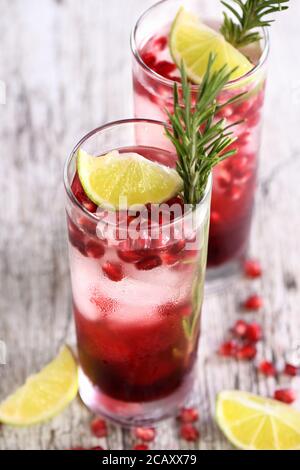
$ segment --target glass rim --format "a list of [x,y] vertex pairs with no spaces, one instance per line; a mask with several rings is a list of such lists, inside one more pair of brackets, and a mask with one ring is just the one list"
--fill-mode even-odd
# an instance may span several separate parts
[[[143,124],[158,125],[158,126],[171,129],[171,126],[161,121],[144,118],[129,118],[127,119],[112,121],[107,123],[94,129],[83,136],[75,146],[65,161],[63,173],[64,188],[69,200],[73,206],[76,206],[86,217],[95,222],[101,223],[101,218],[95,213],[90,212],[79,202],[73,193],[68,175],[69,164],[70,165],[80,147],[93,136],[101,132],[114,127],[127,124]],[[196,211],[191,209],[190,209],[180,217],[178,217],[172,221],[162,224],[164,228],[175,225],[185,218],[196,212],[199,207],[204,205],[211,191],[212,185],[212,174],[210,173],[205,190],[202,198],[197,205]],[[153,227],[151,223],[149,228]]]
[[[182,85],[174,80],[168,79],[160,75],[152,69],[143,61],[138,49],[136,42],[136,36],[139,27],[149,13],[160,5],[177,1],[178,0],[161,0],[148,8],[140,15],[133,28],[131,34],[130,41],[132,54],[137,62],[147,73],[160,82],[160,83],[173,88],[176,82],[180,89]],[[224,90],[230,89],[247,79],[250,78],[263,67],[266,62],[269,55],[270,45],[269,33],[267,27],[262,28],[263,33],[264,47],[258,63],[248,72],[240,77],[230,81],[225,85]],[[196,92],[199,88],[199,84],[191,84],[191,90]]]

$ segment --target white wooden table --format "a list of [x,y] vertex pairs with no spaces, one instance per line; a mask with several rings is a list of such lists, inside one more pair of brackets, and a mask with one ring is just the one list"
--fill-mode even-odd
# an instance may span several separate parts
[[[0,78],[6,85],[6,104],[0,104],[0,191],[1,197],[0,223],[0,337],[7,350],[7,364],[0,366],[0,400],[15,389],[31,373],[38,370],[55,355],[63,343],[75,344],[74,330],[70,306],[70,291],[65,228],[62,171],[63,162],[76,141],[89,130],[105,122],[132,115],[131,68],[129,33],[139,13],[150,3],[142,0],[0,0]],[[259,356],[281,360],[285,349],[300,342],[300,266],[299,262],[300,240],[300,136],[300,90],[299,29],[300,1],[292,0],[290,11],[281,15],[272,29],[272,43],[261,160],[260,182],[252,240],[252,253],[261,259],[265,272],[262,279],[254,282],[238,279],[224,292],[207,297],[205,303],[195,402],[201,412],[199,449],[230,449],[212,419],[217,391],[227,388],[238,388],[270,395],[277,384],[273,378],[266,379],[258,375],[253,364],[219,359],[214,352],[232,323],[240,316],[239,301],[254,290],[264,295],[265,307],[257,316],[265,328],[265,341],[259,348]],[[62,415],[45,425],[24,429],[0,428],[0,449],[64,449],[80,445],[88,447],[99,444],[112,449],[131,448],[131,434],[111,425],[108,441],[92,438],[89,429],[90,414],[77,399]],[[159,425],[154,449],[185,449],[190,447],[178,438],[177,428],[171,421]],[[0,93],[5,90],[1,82]]]

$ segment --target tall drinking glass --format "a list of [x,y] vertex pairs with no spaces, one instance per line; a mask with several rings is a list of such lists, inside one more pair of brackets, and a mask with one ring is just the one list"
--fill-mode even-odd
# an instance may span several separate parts
[[[243,92],[246,94],[238,101],[224,108],[217,117],[226,117],[228,124],[243,120],[233,130],[237,139],[233,146],[237,149],[237,154],[214,168],[208,255],[208,279],[218,279],[236,272],[246,256],[253,212],[260,141],[266,74],[266,68],[269,46],[267,33],[264,29],[261,42],[243,51],[253,63],[253,69],[245,75],[229,83],[219,97],[220,103]],[[163,0],[153,6],[140,17],[133,31],[131,41],[133,57],[133,76],[135,116],[168,121],[166,110],[173,111],[173,87],[175,81],[179,82],[179,71],[172,59],[169,51],[168,42],[171,24],[181,6],[188,8],[214,29],[218,29],[221,23],[223,6],[219,0]],[[197,92],[197,85],[193,85],[194,99]]]
[[134,152],[152,161],[173,168],[176,162],[176,156],[165,135],[163,123],[147,120],[128,120],[109,124],[93,131],[79,142],[66,162],[64,175],[71,275],[74,313],[77,334],[80,369],[80,394],[85,404],[92,409],[124,425],[148,423],[173,414],[186,398],[192,388],[200,329],[200,320],[206,264],[211,190],[211,178],[208,183],[204,198],[194,210],[188,208],[184,211],[179,196],[158,207],[139,209],[139,224],[135,214],[98,208],[88,199],[80,183],[76,169],[76,156],[79,148],[99,157],[115,149],[122,153]]

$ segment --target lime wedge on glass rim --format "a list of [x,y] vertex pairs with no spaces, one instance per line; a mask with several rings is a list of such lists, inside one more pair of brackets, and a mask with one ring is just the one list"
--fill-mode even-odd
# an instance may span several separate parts
[[213,65],[213,70],[217,70],[227,64],[230,70],[238,67],[233,73],[231,79],[234,80],[248,73],[253,67],[249,60],[238,50],[228,43],[222,35],[205,24],[195,15],[181,7],[178,12],[171,28],[169,44],[170,44],[170,51],[174,61],[180,67],[183,60],[188,77],[194,84],[200,84],[206,71],[208,60],[210,54],[216,54],[216,59]]
[[245,392],[239,391],[223,391],[218,395],[216,409],[216,419],[219,426],[230,442],[238,448],[245,450],[300,450],[300,412],[294,408],[272,399],[265,398]]
[[77,158],[77,168],[80,181],[86,194],[97,206],[108,207],[116,209],[124,209],[136,205],[143,205],[149,203],[158,204],[168,200],[178,193],[182,188],[182,181],[178,174],[175,170],[152,161],[148,160],[137,153],[120,153],[117,151],[113,151],[101,157],[95,157],[90,155],[83,150],[79,148]]
[[53,417],[62,411],[75,397],[78,391],[78,370],[76,361],[70,349],[65,345],[59,353],[57,357],[38,373],[29,377],[24,384],[0,404],[0,422],[10,425],[17,426],[27,426],[43,422]]

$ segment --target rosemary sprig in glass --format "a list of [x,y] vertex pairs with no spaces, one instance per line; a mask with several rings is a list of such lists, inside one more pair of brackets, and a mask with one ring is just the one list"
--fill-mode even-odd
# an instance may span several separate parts
[[184,202],[195,207],[203,198],[209,176],[214,166],[237,152],[235,149],[227,149],[235,140],[230,129],[241,121],[226,126],[226,119],[215,120],[216,116],[221,109],[238,100],[244,93],[238,95],[221,104],[217,103],[217,97],[230,79],[231,75],[235,70],[229,70],[227,65],[216,71],[211,70],[216,59],[216,55],[210,54],[205,75],[197,93],[196,103],[192,105],[192,97],[191,86],[188,80],[184,64],[181,65],[182,100],[179,99],[178,84],[174,84],[174,110],[172,114],[167,111],[172,128],[172,131],[166,127],[166,134],[175,147],[178,156],[177,171],[183,181],[183,192]]
[[226,12],[224,12],[224,21],[221,27],[221,32],[227,41],[231,43],[235,47],[240,48],[252,43],[260,40],[261,36],[259,31],[255,31],[256,28],[269,27],[274,20],[266,19],[266,16],[276,12],[288,9],[287,4],[290,0],[229,0],[231,3],[221,0],[221,2],[232,14],[234,18],[230,18]]

